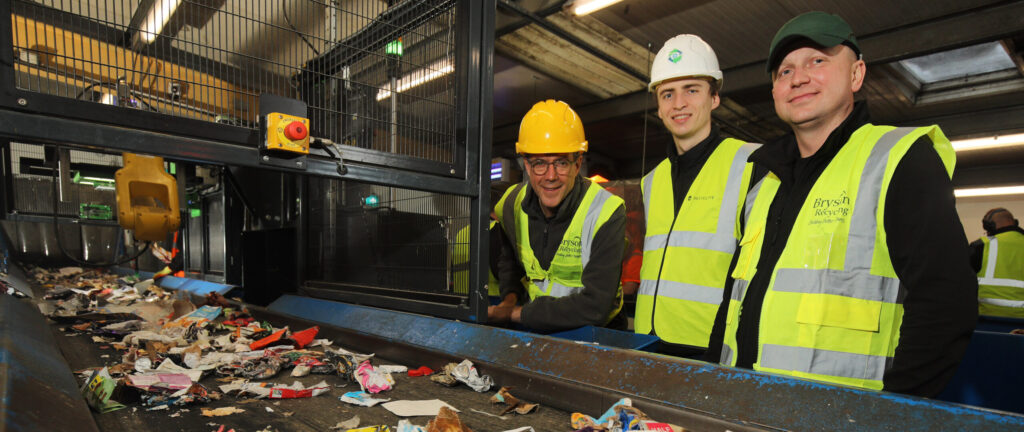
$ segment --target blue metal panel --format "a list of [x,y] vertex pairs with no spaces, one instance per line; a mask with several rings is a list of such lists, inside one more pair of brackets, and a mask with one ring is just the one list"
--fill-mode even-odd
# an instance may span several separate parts
[[1021,362],[1024,357],[1024,336],[981,331],[976,331],[972,337],[965,356],[949,385],[937,398],[942,400],[1016,412],[1024,412],[1024,393],[1020,391],[1024,386],[1024,373],[1020,372]]
[[1016,318],[1003,317],[985,316],[980,316],[975,331],[981,331],[1007,333],[1016,329],[1024,329],[1024,319]]
[[222,295],[226,294],[234,288],[234,286],[186,278],[180,278],[172,276],[165,276],[157,281],[157,285],[163,288],[170,289],[187,291],[197,295],[204,296],[210,293],[215,292]]
[[660,355],[575,343],[551,337],[424,316],[290,295],[285,295],[267,307],[274,312],[321,322],[384,339],[485,363],[483,367],[515,368],[585,386],[593,386],[615,392],[623,392],[642,399],[735,422],[797,430],[917,431],[952,430],[1018,431],[1024,429],[1024,416],[909,396],[843,387]]
[[3,413],[3,422],[0,426],[1,431],[38,431],[59,430],[96,431],[97,427],[83,398],[78,391],[78,386],[71,371],[58,349],[49,327],[42,315],[29,303],[6,295],[0,295],[0,407]]

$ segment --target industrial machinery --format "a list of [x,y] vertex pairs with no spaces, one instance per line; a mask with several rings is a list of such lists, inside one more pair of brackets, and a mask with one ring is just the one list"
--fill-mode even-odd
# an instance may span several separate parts
[[[159,283],[185,291],[192,282],[242,287],[242,299],[257,315],[302,325],[317,324],[349,342],[360,343],[386,357],[435,363],[468,357],[535,400],[563,410],[599,411],[620,397],[631,396],[653,415],[690,422],[698,430],[832,429],[917,430],[940,428],[1011,430],[1024,426],[1024,417],[902,396],[847,389],[632,351],[562,341],[549,337],[478,325],[487,319],[486,265],[495,0],[12,0],[0,2],[0,50],[0,144],[4,172],[2,210],[3,239],[12,259],[41,264],[65,262],[61,248],[80,261],[102,263],[138,252],[137,240],[163,241],[165,249],[172,249],[166,230],[179,230],[185,279],[166,277]],[[47,355],[46,361],[18,361],[14,380],[0,380],[6,391],[27,377],[43,383],[31,395],[43,399],[65,375],[38,369],[63,354],[40,341],[5,336],[2,348],[19,359]],[[111,187],[119,169],[131,172],[134,159],[149,161],[148,202],[134,202]],[[0,331],[49,335],[47,324],[5,298],[0,304]],[[452,257],[459,231],[468,225],[469,290],[454,290]],[[165,266],[147,253],[130,263],[131,271],[155,271]],[[135,227],[136,237],[125,236],[111,214]],[[33,407],[4,399],[5,412]]]

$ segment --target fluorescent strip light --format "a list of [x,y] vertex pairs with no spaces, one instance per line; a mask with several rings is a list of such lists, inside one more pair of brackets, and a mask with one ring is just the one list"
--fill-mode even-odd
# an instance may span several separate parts
[[[398,80],[396,86],[396,91],[402,92],[431,81],[453,72],[455,66],[449,61],[443,60],[434,63],[424,68],[416,70]],[[380,89],[376,97],[376,101],[381,101],[391,96],[391,90]]]
[[139,30],[139,35],[142,41],[147,44],[152,42],[156,39],[163,29],[176,9],[180,4],[182,0],[156,0],[153,4]]
[[1018,185],[1016,186],[992,187],[964,189],[957,189],[953,192],[956,197],[967,197],[986,196],[1003,195],[1024,194],[1024,185]]
[[574,4],[574,13],[577,15],[585,15],[596,11],[612,5],[621,1],[622,0],[593,0],[589,1],[577,0]]
[[959,140],[955,140],[951,142],[955,152],[964,151],[1024,145],[1024,133],[1019,134],[1005,135],[998,135],[990,137],[971,139]]

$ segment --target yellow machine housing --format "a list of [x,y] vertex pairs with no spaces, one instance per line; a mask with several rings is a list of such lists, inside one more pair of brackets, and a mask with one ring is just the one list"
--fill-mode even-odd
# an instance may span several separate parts
[[279,150],[302,154],[309,154],[309,120],[306,118],[275,112],[267,115],[267,129],[265,147],[270,150]]
[[150,241],[158,241],[165,240],[169,232],[176,230],[180,223],[179,202],[176,179],[165,171],[163,158],[129,153],[122,153],[124,166],[115,173],[115,182],[119,224],[126,229],[134,230],[134,237],[139,240]]

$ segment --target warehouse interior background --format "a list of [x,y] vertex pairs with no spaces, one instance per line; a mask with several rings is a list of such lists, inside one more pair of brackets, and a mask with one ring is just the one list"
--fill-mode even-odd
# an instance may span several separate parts
[[[765,143],[789,131],[775,115],[765,68],[768,44],[778,27],[803,11],[820,10],[838,14],[850,23],[861,45],[869,72],[858,100],[866,100],[874,123],[900,126],[938,124],[954,142],[964,148],[1003,140],[998,146],[958,150],[954,183],[958,189],[1017,186],[1011,195],[958,198],[958,209],[968,240],[984,235],[979,221],[990,207],[1005,207],[1015,214],[1024,214],[1024,3],[1015,1],[624,1],[584,16],[576,16],[562,1],[500,1],[495,45],[494,155],[512,157],[519,119],[538,98],[562,99],[578,110],[590,141],[590,171],[612,179],[636,178],[663,158],[671,140],[656,116],[653,98],[646,91],[649,62],[664,41],[678,33],[696,33],[714,48],[724,74],[721,105],[713,114],[722,131],[738,138]],[[989,139],[992,142],[957,143],[958,140]]]

